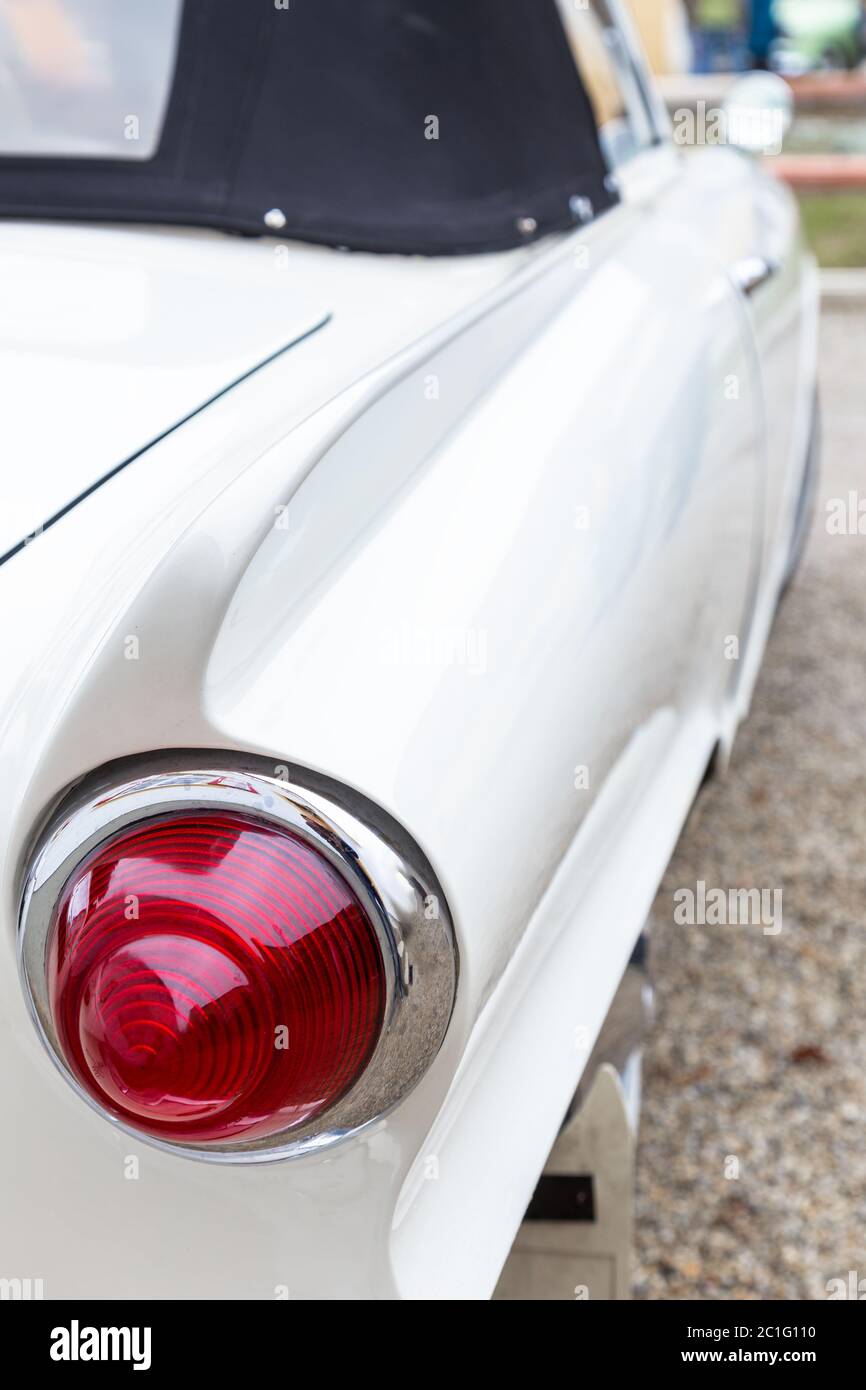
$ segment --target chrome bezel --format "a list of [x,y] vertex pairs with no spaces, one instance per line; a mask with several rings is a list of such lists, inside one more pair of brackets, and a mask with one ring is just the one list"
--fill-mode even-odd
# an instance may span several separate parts
[[[52,1059],[80,1098],[117,1128],[163,1151],[212,1162],[263,1161],[288,1158],[326,1149],[359,1133],[394,1108],[418,1082],[440,1048],[452,1012],[457,978],[457,956],[453,928],[442,891],[426,859],[397,823],[359,795],[313,774],[303,775],[253,756],[189,754],[136,761],[136,776],[121,776],[121,767],[89,777],[65,797],[40,834],[24,878],[19,921],[18,953],[21,978],[36,1026]],[[376,929],[387,978],[385,1012],[381,1032],[365,1072],[332,1108],[307,1123],[263,1138],[199,1145],[152,1137],[125,1122],[85,1092],[67,1065],[54,1029],[48,998],[46,959],[55,906],[69,877],[82,859],[107,838],[131,825],[169,811],[193,811],[203,809],[241,810],[253,817],[289,828],[323,854],[359,897]]]

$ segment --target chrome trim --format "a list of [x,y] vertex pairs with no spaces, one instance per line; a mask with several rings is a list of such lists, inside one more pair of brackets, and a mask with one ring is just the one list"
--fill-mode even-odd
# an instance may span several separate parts
[[638,153],[669,138],[670,124],[664,103],[657,99],[651,73],[648,68],[637,26],[629,9],[621,0],[590,0],[605,33],[605,42],[631,122],[637,134]]
[[[426,858],[392,818],[361,796],[318,775],[234,753],[181,752],[125,760],[87,778],[65,797],[40,833],[25,876],[19,921],[19,969],[34,1021],[53,1060],[83,1101],[118,1128],[161,1150],[213,1162],[267,1161],[320,1151],[359,1133],[395,1107],[419,1081],[441,1046],[453,1008],[458,964],[454,931],[442,890]],[[46,956],[54,908],[68,878],[84,857],[107,837],[136,822],[170,810],[240,809],[258,818],[286,826],[321,852],[357,893],[375,926],[386,967],[387,988],[384,1024],[368,1066],[353,1087],[325,1114],[293,1129],[258,1139],[200,1146],[154,1138],[123,1122],[85,1092],[64,1061],[51,1017],[47,993]]]
[[747,297],[753,295],[777,274],[781,268],[779,264],[761,255],[753,255],[744,258],[734,264],[730,269],[730,277],[737,288]]
[[569,1107],[566,1124],[586,1101],[601,1065],[611,1065],[621,1080],[626,1107],[634,1132],[639,1128],[641,1062],[644,1044],[652,1027],[655,1015],[653,985],[645,964],[632,960],[626,968],[586,1064],[573,1099]]

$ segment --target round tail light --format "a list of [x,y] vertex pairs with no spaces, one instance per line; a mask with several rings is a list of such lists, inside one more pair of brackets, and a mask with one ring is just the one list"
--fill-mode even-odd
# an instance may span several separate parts
[[43,825],[25,876],[19,927],[19,961],[25,990],[40,1036],[68,1081],[103,1114],[165,1148],[212,1161],[262,1161],[318,1151],[350,1138],[392,1109],[418,1082],[441,1047],[453,1009],[457,977],[456,940],[442,890],[424,854],[393,818],[362,796],[332,783],[314,789],[276,777],[263,759],[222,753],[218,765],[166,752],[97,771],[73,788]]
[[57,902],[46,945],[47,1001],[59,1047],[72,1074],[94,1100],[126,1123],[151,1136],[195,1144],[257,1139],[296,1128],[331,1109],[364,1072],[382,1030],[387,994],[386,966],[375,926],[347,879],[317,849],[280,825],[228,810],[195,810],[146,818],[111,836],[85,858],[67,880]]

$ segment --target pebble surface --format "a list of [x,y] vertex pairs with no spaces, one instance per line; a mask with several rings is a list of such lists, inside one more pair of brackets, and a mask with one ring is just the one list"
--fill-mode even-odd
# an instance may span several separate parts
[[[824,1299],[832,1279],[866,1278],[866,373],[866,304],[865,300],[836,303],[822,319],[821,370],[823,448],[814,524],[800,573],[780,608],[748,719],[740,729],[729,774],[704,788],[687,824],[653,909],[650,962],[656,988],[657,1020],[646,1050],[637,1173],[635,1297],[645,1299]],[[782,930],[774,936],[753,925],[683,926],[674,921],[674,892],[702,880],[709,886],[782,889]],[[828,533],[828,504],[853,490],[863,499],[863,535]]]

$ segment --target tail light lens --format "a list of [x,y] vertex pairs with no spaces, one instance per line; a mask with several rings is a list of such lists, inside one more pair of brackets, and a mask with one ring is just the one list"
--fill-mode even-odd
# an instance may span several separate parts
[[56,1037],[69,1069],[92,1098],[124,1121],[151,1136],[191,1143],[258,1139],[302,1125],[333,1107],[364,1071],[382,1029],[387,990],[386,968],[376,931],[356,892],[319,851],[281,826],[242,813],[216,810],[168,814],[140,821],[105,841],[75,869],[59,897],[47,940],[47,996]]
[[223,753],[217,766],[188,752],[155,754],[99,770],[73,788],[45,823],[25,875],[19,929],[21,977],[37,1029],[66,1078],[102,1112],[164,1147],[181,1146],[189,1156],[226,1161],[258,1161],[320,1150],[351,1137],[395,1106],[417,1083],[441,1047],[454,1004],[458,952],[441,887],[421,851],[394,819],[361,795],[318,778],[315,790],[275,777],[264,760]]

